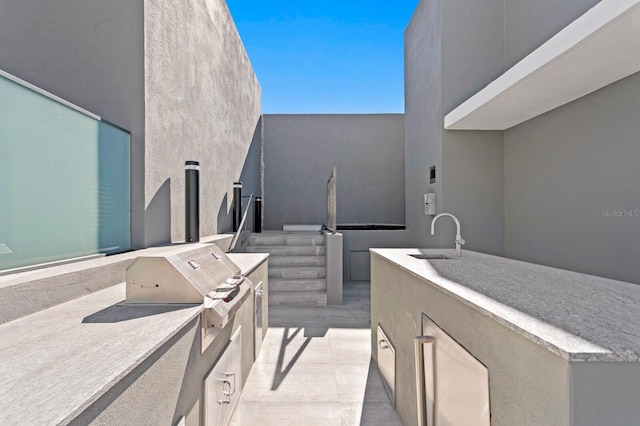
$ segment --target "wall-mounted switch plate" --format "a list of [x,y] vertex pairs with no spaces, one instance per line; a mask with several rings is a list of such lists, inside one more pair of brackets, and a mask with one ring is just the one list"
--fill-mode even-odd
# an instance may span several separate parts
[[436,194],[434,193],[428,193],[424,195],[425,211],[425,215],[436,215]]

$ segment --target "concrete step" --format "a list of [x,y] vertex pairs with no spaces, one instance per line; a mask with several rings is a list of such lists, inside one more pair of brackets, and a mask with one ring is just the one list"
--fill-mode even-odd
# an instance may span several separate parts
[[325,267],[325,256],[270,256],[268,259],[269,267],[279,267],[281,266],[286,267]]
[[269,279],[269,291],[281,292],[290,291],[296,292],[299,291],[326,291],[327,287],[326,279],[291,280],[275,279]]
[[300,292],[294,291],[278,292],[269,290],[268,301],[270,305],[286,305],[309,306],[327,306],[327,296],[326,292],[299,291]]
[[305,234],[307,233],[264,233],[260,234],[252,234],[249,238],[249,245],[252,246],[324,246],[324,236],[317,233]]
[[271,267],[270,263],[268,274],[269,278],[299,280],[314,279],[325,278],[326,274],[325,267]]
[[320,246],[264,246],[258,245],[256,246],[247,246],[246,248],[248,253],[268,253],[274,256],[325,256],[325,249],[324,245]]

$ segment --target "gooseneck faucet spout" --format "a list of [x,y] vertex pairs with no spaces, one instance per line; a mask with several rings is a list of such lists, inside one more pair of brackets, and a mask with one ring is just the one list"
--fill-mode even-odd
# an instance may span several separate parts
[[431,235],[434,235],[434,227],[436,222],[440,217],[444,216],[448,216],[452,218],[455,222],[457,231],[455,240],[456,250],[456,255],[461,257],[461,246],[465,244],[465,240],[461,236],[461,226],[459,221],[454,215],[447,213],[440,213],[434,217],[431,223]]

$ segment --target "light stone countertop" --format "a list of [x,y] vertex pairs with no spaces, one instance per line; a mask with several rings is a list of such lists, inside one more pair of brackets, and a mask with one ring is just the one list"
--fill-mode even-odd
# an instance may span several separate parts
[[[204,305],[125,305],[126,287],[123,283],[0,325],[0,425],[31,424],[36,425],[65,424],[72,420],[186,326],[202,312]],[[240,268],[243,274],[249,274],[268,258],[268,254],[256,253],[227,253],[228,257]],[[135,253],[139,256],[152,253],[171,254],[173,249],[178,252],[186,248],[178,247],[151,249]]]
[[[617,361],[640,362],[640,285],[603,278],[464,250],[461,258],[455,256],[455,250],[439,249],[371,249],[372,253],[381,257],[527,338],[568,360],[575,361]],[[407,255],[422,253],[432,254],[441,253],[452,257],[446,260],[420,260]]]
[[125,297],[125,283],[117,285],[7,323],[0,326],[0,425],[33,425],[66,424],[78,415],[188,324],[202,312],[202,305],[128,306],[123,304]]

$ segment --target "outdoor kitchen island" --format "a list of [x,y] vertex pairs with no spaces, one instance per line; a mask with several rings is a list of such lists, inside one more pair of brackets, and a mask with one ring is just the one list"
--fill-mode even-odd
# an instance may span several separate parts
[[[266,293],[267,284],[267,255],[233,254],[233,262],[216,243],[196,243],[141,250],[132,254],[121,255],[130,270],[140,262],[151,261],[176,266],[176,271],[159,267],[149,283],[138,280],[115,285],[0,325],[0,424],[175,424],[198,425],[217,422],[207,410],[207,378],[215,388],[228,393],[217,399],[237,399],[255,359],[256,320],[255,289],[260,283]],[[238,286],[236,306],[223,310],[219,325],[210,324],[205,312],[212,303],[205,298],[198,303],[171,303],[170,297],[177,297],[167,285],[177,285],[181,275],[197,285],[195,276],[186,277],[184,263],[195,272],[224,281],[209,283],[214,287],[241,276],[245,279]],[[165,303],[130,303],[130,286],[162,290]],[[224,370],[230,375],[220,380],[214,375],[216,367],[229,351],[232,362],[238,362],[237,371]],[[224,298],[233,301],[233,291],[225,292]],[[266,316],[261,320],[261,329],[268,326]],[[210,268],[206,262],[225,262]],[[232,411],[232,404],[221,404],[228,411]],[[225,247],[225,240],[215,242]],[[203,339],[204,329],[210,338]]]
[[[507,426],[514,425],[637,425],[640,412],[640,286],[464,250],[458,258],[454,250],[416,249],[371,249],[371,311],[372,353],[391,389],[395,391],[395,408],[404,424],[418,424],[418,391],[423,393],[421,412],[428,422],[433,414],[451,419],[449,409],[465,410],[468,396],[470,407],[478,408],[477,425]],[[416,363],[417,350],[422,345],[424,360]],[[416,342],[416,336],[435,335],[435,342],[427,337]],[[454,366],[460,359],[459,368],[446,370],[446,366]]]

